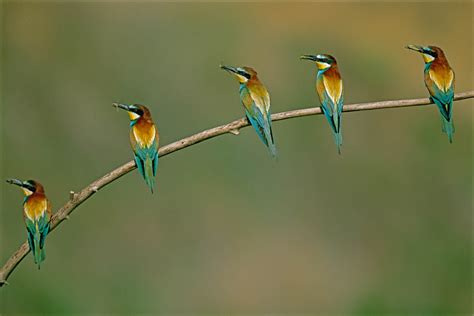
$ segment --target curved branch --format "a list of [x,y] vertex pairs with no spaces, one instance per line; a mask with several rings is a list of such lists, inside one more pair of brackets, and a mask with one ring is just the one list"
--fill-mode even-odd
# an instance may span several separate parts
[[[130,161],[115,169],[93,182],[78,193],[70,192],[70,200],[64,205],[52,216],[51,223],[51,231],[55,229],[60,223],[69,218],[68,216],[81,204],[89,198],[100,189],[136,168],[134,161]],[[187,147],[223,134],[229,133],[238,135],[240,129],[249,125],[247,119],[242,118],[227,124],[212,128],[174,142],[159,149],[159,156],[162,157]],[[349,104],[344,106],[344,112],[406,107],[427,105],[433,103],[427,98],[422,98],[418,99],[410,99],[354,104]],[[12,272],[27,254],[30,250],[27,242],[24,242],[13,254],[7,261],[0,271],[0,287],[7,283],[7,279]],[[321,114],[320,108],[316,107],[277,113],[272,115],[272,121],[276,121],[305,116]],[[456,101],[465,99],[474,98],[474,90],[455,94],[454,98]]]

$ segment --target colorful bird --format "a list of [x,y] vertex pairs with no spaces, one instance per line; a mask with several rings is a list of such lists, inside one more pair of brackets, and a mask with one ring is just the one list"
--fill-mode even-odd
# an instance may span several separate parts
[[158,130],[153,121],[149,110],[146,106],[138,104],[128,105],[124,104],[114,103],[113,105],[116,107],[127,111],[130,118],[130,140],[131,146],[134,152],[135,162],[138,169],[153,194],[154,188],[154,179],[158,165],[158,155],[159,135]]
[[342,139],[341,122],[341,116],[343,108],[343,85],[341,76],[339,72],[336,60],[333,56],[325,54],[320,54],[316,55],[304,55],[299,58],[313,61],[316,63],[318,70],[316,78],[316,91],[319,97],[321,105],[321,110],[331,126],[339,155],[341,152]]
[[220,65],[221,68],[235,75],[240,84],[239,92],[241,101],[245,109],[246,116],[264,144],[268,147],[273,157],[276,157],[277,153],[273,136],[271,122],[270,99],[268,91],[260,81],[257,76],[257,72],[252,67],[235,67]]
[[44,187],[39,182],[32,180],[22,181],[15,179],[8,179],[7,183],[17,185],[21,187],[25,195],[23,203],[23,215],[27,230],[27,234],[29,246],[33,254],[35,263],[39,270],[41,264],[45,259],[45,248],[44,250],[45,239],[48,234],[50,229],[51,209],[51,204],[45,194]]
[[425,84],[430,94],[430,98],[437,106],[441,115],[442,125],[442,131],[447,134],[450,143],[452,143],[453,135],[455,131],[452,115],[453,107],[454,93],[455,75],[448,62],[444,53],[441,48],[434,46],[428,46],[408,45],[406,48],[422,53],[425,64],[424,73],[424,78]]

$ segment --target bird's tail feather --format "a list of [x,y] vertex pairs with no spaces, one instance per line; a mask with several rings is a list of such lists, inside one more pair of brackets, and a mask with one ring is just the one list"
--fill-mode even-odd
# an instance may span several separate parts
[[40,241],[41,237],[39,232],[35,234],[34,239],[34,246],[33,251],[34,261],[37,265],[39,270],[41,263],[45,260],[46,254],[45,256],[45,251],[42,247],[41,249]]
[[321,110],[325,116],[330,125],[334,138],[337,148],[339,154],[341,154],[342,137],[341,130],[341,118],[340,114],[335,115],[331,115],[325,108],[324,106],[320,106]]
[[270,122],[269,122],[264,126],[264,130],[265,136],[269,150],[273,158],[276,158],[277,156],[277,152],[273,137],[272,129],[271,128]]
[[441,115],[442,127],[442,131],[447,134],[449,142],[452,143],[453,139],[453,135],[455,131],[455,130],[452,117],[449,121],[445,118],[445,117]]
[[277,156],[277,152],[276,147],[273,141],[271,141],[268,143],[268,147],[273,158],[276,158]]
[[153,167],[153,163],[151,157],[147,157],[144,163],[144,173],[143,175],[146,183],[149,187],[152,193],[153,193],[154,189],[154,184]]
[[335,142],[337,147],[338,153],[341,154],[342,138],[342,134],[340,130],[339,132],[335,132],[333,133]]

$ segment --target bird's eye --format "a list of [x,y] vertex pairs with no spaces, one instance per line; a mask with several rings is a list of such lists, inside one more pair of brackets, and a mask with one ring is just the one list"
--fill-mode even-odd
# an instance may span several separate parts
[[134,105],[130,107],[130,111],[138,115],[138,116],[142,116],[144,112],[143,111],[139,106],[136,106]]
[[35,183],[32,181],[28,181],[26,182],[27,186],[26,187],[29,191],[34,192],[35,192]]
[[243,76],[244,77],[248,80],[249,80],[251,76],[249,76],[251,75],[243,71],[239,71],[239,75]]
[[427,49],[426,51],[425,49],[425,53],[431,56],[436,58],[437,56],[437,55],[436,51],[435,51],[431,49]]
[[330,64],[332,63],[331,59],[328,58],[324,56],[320,56],[322,57],[319,57],[319,62]]

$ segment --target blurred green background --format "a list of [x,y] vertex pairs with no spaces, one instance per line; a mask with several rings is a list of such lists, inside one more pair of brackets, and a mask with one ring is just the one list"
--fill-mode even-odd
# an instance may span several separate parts
[[[224,135],[160,159],[156,193],[152,196],[136,170],[108,186],[81,206],[47,240],[47,260],[38,272],[30,254],[9,278],[10,286],[0,289],[1,315],[36,314],[146,313],[150,314],[271,313],[301,313],[347,315],[471,314],[472,220],[472,100],[455,102],[456,139],[450,146],[434,106],[344,114],[344,143],[342,156],[338,156],[327,123],[321,115],[276,122],[273,127],[280,159],[274,162],[252,129],[245,128],[239,136]],[[194,133],[242,117],[237,81],[218,67],[220,63],[254,66],[271,95],[273,113],[319,105],[314,91],[315,65],[297,59],[302,53],[330,53],[337,57],[344,81],[346,103],[425,97],[422,56],[403,48],[407,44],[434,44],[443,48],[456,74],[456,91],[473,90],[473,3],[336,3],[277,4],[263,3],[45,3],[3,2],[2,176],[39,179],[56,209],[67,201],[70,189],[76,191],[133,157],[128,142],[128,116],[111,108],[114,101],[148,104],[159,127],[162,146]],[[21,209],[22,194],[16,187],[1,184],[1,265],[26,238]]]

